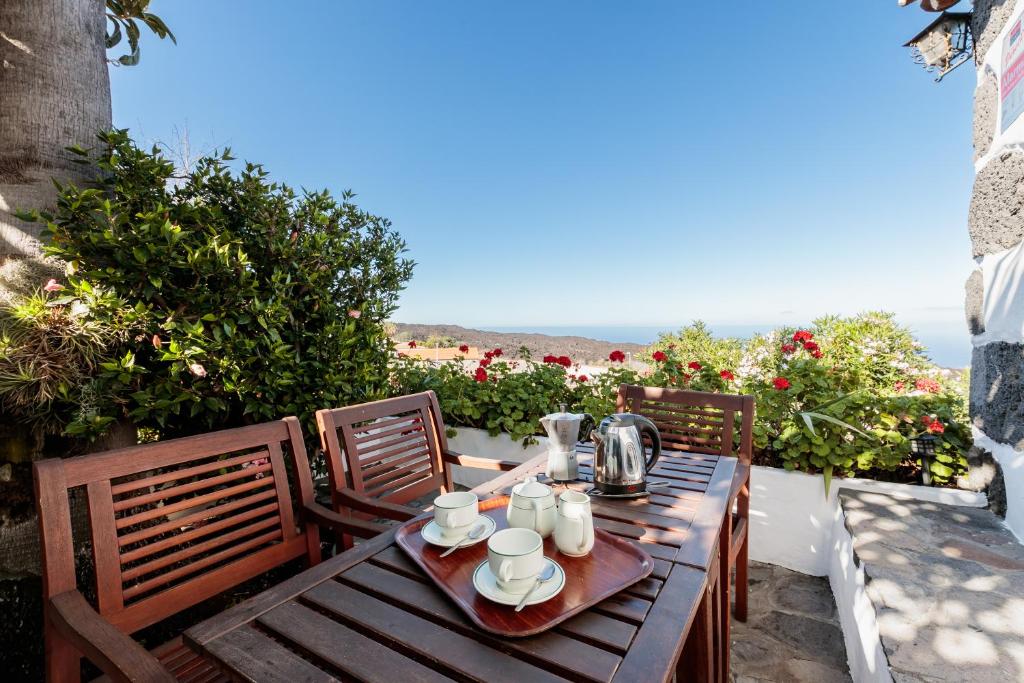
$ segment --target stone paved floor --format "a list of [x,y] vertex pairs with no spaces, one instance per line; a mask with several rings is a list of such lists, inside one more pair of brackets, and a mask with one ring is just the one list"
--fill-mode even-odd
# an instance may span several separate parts
[[775,566],[751,562],[750,574],[751,584],[748,621],[744,623],[733,621],[732,638],[731,676],[734,683],[760,683],[764,682],[827,683],[850,681],[843,639],[831,590],[827,578],[809,576]]

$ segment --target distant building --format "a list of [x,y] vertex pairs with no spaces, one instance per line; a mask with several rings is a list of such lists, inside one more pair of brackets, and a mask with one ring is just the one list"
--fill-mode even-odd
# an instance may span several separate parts
[[418,345],[412,348],[408,347],[409,342],[399,342],[394,345],[395,351],[397,355],[433,361],[461,360],[480,360],[483,356],[478,347],[473,346],[469,347],[468,352],[463,352],[457,347],[446,347],[428,348]]

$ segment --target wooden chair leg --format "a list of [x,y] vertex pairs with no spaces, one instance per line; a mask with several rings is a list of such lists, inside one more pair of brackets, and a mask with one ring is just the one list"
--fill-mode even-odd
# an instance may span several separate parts
[[81,677],[81,657],[77,650],[67,641],[59,635],[54,627],[46,623],[44,635],[45,674],[47,683],[80,683]]

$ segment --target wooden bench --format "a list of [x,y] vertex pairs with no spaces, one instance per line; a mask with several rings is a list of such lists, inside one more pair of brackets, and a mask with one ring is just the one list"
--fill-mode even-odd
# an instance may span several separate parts
[[[312,480],[298,420],[286,420],[76,457],[38,461],[33,466],[41,535],[47,680],[62,683],[80,679],[80,658],[84,656],[115,681],[222,680],[215,666],[183,646],[179,638],[148,652],[129,635],[290,561],[303,558],[310,566],[320,562],[319,524],[345,534],[370,537],[383,530],[370,522],[343,518],[313,501]],[[70,498],[82,490],[90,528],[88,541],[95,567],[95,605],[88,602],[76,579],[75,557],[83,539],[73,539]],[[289,479],[298,487],[297,505],[293,503]]]
[[[435,392],[429,391],[342,408],[320,410],[316,414],[322,446],[326,457],[334,511],[348,517],[407,521],[423,511],[408,504],[428,494],[454,490],[450,466],[457,465],[500,472],[514,469],[519,463],[468,456],[451,451],[448,447],[443,420]],[[341,540],[344,547],[351,547],[351,537]]]

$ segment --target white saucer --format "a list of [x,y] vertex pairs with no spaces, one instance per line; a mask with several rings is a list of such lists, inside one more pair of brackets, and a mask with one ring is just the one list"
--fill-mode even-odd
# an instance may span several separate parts
[[[454,546],[460,540],[460,536],[450,537],[442,536],[441,527],[432,520],[422,527],[421,532],[421,536],[430,544],[446,548]],[[488,526],[483,535],[475,539],[466,539],[463,546],[468,547],[485,540],[494,533],[496,527],[496,523],[494,519],[487,515],[481,514],[467,529],[467,531],[480,520],[484,521]]]
[[[501,604],[516,606],[522,598],[522,594],[514,594],[505,592],[497,585],[497,581],[489,567],[488,561],[484,560],[475,570],[473,576],[473,582],[477,592],[488,599]],[[539,586],[526,604],[531,605],[542,603],[556,596],[563,588],[566,582],[566,574],[560,565],[552,559],[545,557],[546,561],[554,565],[556,572],[555,577]]]

